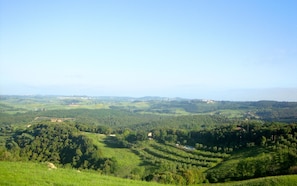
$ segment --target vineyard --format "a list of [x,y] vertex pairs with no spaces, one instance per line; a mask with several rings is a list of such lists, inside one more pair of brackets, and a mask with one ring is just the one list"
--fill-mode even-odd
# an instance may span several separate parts
[[173,166],[187,168],[208,168],[213,167],[219,163],[225,158],[229,157],[229,154],[217,152],[218,153],[207,151],[192,149],[187,149],[186,147],[176,144],[172,144],[168,143],[162,144],[152,140],[145,143],[143,143],[141,147],[134,148],[133,151],[138,155],[145,161],[154,164],[162,165],[163,164],[171,165]]

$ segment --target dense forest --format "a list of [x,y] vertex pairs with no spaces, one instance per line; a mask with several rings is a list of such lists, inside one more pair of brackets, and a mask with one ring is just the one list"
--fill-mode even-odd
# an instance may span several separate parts
[[[133,179],[180,185],[187,185],[210,182],[224,182],[277,175],[297,174],[297,136],[296,103],[264,101],[258,102],[219,102],[198,100],[142,98],[137,99],[127,98],[113,98],[89,99],[77,97],[66,98],[46,97],[17,97],[1,96],[0,131],[0,161],[20,161],[51,162],[62,167],[74,168],[81,170],[92,170],[102,174],[117,176]],[[136,158],[123,163],[122,159],[124,154]],[[108,153],[113,149],[123,153],[108,155]],[[139,159],[137,164],[132,163]]]

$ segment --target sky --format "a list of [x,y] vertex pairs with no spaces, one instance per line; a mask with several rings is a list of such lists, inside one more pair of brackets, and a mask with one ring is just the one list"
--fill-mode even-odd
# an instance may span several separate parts
[[53,0],[36,1],[28,0],[0,0],[0,95],[77,95],[100,96],[126,96],[137,97],[148,96],[179,97],[195,99],[206,99],[240,101],[274,100],[281,101],[297,101],[297,0],[241,0],[187,0],[183,1],[171,0]]

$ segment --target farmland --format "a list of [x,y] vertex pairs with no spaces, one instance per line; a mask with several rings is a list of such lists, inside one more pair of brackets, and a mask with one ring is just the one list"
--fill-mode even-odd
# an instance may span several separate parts
[[[86,185],[115,185],[118,181],[126,185],[153,185],[157,184],[190,185],[211,183],[220,184],[258,184],[263,182],[277,185],[283,183],[290,184],[297,176],[291,176],[297,173],[297,153],[296,149],[297,139],[296,109],[297,104],[293,102],[273,102],[269,101],[253,102],[223,102],[208,100],[190,100],[178,98],[173,99],[150,97],[141,98],[93,97],[77,97],[9,96],[1,96],[0,104],[1,108],[0,119],[1,128],[0,135],[0,158],[2,165],[1,173],[7,177],[1,184],[19,185],[24,176],[30,177],[23,185],[33,185],[40,182],[44,185]],[[59,169],[50,170],[46,167],[47,162],[54,163]],[[22,168],[27,166],[36,171],[35,177],[29,171]],[[71,176],[81,180],[71,182]],[[270,176],[289,175],[284,177],[272,177]],[[8,164],[15,169],[7,169]],[[54,179],[49,180],[48,175]],[[56,172],[61,176],[57,177]]]

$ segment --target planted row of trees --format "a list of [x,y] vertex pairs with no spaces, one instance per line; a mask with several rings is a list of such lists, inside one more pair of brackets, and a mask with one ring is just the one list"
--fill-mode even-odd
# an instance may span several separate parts
[[206,181],[205,176],[203,172],[200,168],[195,165],[191,164],[192,163],[182,162],[185,160],[179,159],[183,161],[170,159],[164,153],[160,158],[160,154],[155,154],[145,150],[142,150],[138,148],[134,148],[134,152],[141,157],[144,162],[149,165],[154,166],[148,174],[144,175],[143,179],[147,181],[155,181],[161,183],[180,185],[184,185],[201,183]]
[[[216,169],[207,172],[207,179],[212,182],[231,180],[239,180],[270,175],[276,175],[293,173],[297,173],[297,152],[296,148],[297,136],[297,124],[272,123],[259,121],[243,121],[236,125],[222,125],[212,129],[196,130],[170,129],[161,128],[152,130],[149,137],[145,131],[127,131],[117,137],[118,141],[128,147],[139,146],[140,141],[145,141],[150,138],[159,143],[151,143],[151,145],[140,148],[137,153],[145,160],[158,165],[174,163],[190,165],[196,167],[205,167],[209,168],[226,158],[230,157],[229,153],[236,152],[241,149],[251,148],[255,147],[265,149],[268,153],[259,156],[254,153],[255,157],[244,159],[237,164],[232,169],[228,175],[221,172],[216,172]],[[191,145],[190,150],[186,149],[187,145]]]
[[233,165],[229,170],[223,171],[219,169],[211,169],[207,171],[206,178],[211,182],[223,182],[233,180],[242,180],[261,177],[278,175],[293,174],[297,174],[296,157],[297,159],[296,153],[293,153],[287,150],[279,150],[274,152],[264,153],[250,157],[244,158],[238,162]]

